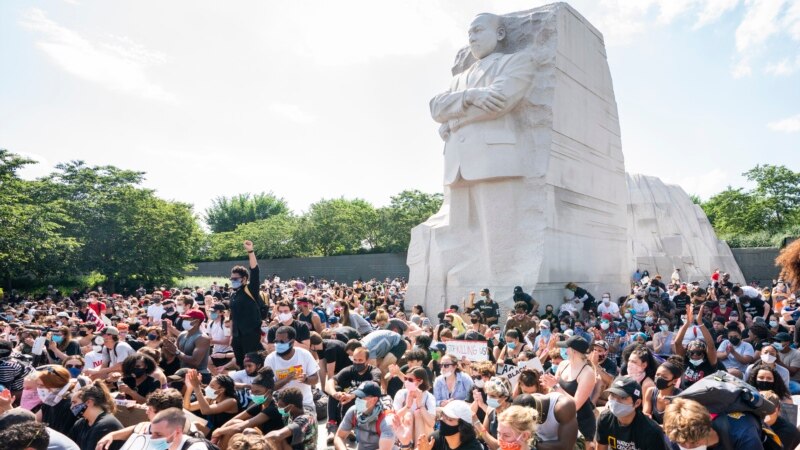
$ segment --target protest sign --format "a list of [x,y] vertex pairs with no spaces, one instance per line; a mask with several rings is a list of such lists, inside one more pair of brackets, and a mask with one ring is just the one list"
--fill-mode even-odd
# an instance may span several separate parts
[[496,369],[496,375],[501,375],[506,377],[510,381],[512,385],[512,389],[516,389],[517,380],[518,380],[521,370],[519,366],[510,364],[497,364]]
[[518,362],[518,366],[520,369],[529,368],[537,370],[540,374],[544,372],[543,365],[538,357],[534,357],[533,359],[525,361]]
[[464,357],[471,361],[485,361],[488,359],[487,348],[487,343],[484,341],[451,340],[446,342],[447,350],[447,354],[455,357],[460,360]]
[[133,433],[127,440],[123,445],[120,450],[150,450],[150,441],[151,435],[139,434]]

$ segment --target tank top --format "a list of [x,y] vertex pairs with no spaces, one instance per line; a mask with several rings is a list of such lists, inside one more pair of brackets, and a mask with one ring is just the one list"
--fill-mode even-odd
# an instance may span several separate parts
[[[574,398],[578,388],[578,379],[585,368],[589,366],[589,364],[584,364],[574,380],[568,381],[559,378],[558,382],[560,387],[571,396]],[[594,406],[591,401],[591,398],[588,398],[577,412],[577,417],[579,421],[586,420],[590,417],[594,418]],[[567,370],[570,368],[568,367],[563,370]]]
[[[549,402],[545,420],[539,424],[536,430],[539,440],[545,442],[558,440],[558,435],[559,423],[554,414],[555,405],[562,394],[557,392],[553,392],[546,395],[548,396]],[[541,416],[538,420],[542,420]]]
[[[197,339],[203,335],[200,331],[190,336],[186,334],[181,334],[178,339],[178,348],[184,353],[188,355],[193,354]],[[207,351],[196,369],[200,372],[208,372],[207,366],[208,364],[209,353]],[[182,361],[181,363],[181,368],[186,367]]]
[[298,314],[298,319],[299,321],[307,323],[308,325],[309,330],[314,331],[314,328],[312,319],[312,315],[313,315],[317,314],[312,310],[306,315],[301,314],[303,313]]
[[[653,390],[651,402],[652,402],[651,416],[654,421],[661,425],[663,424],[664,411],[659,411],[657,402],[658,390],[654,388]],[[675,396],[681,393],[681,390],[676,388],[672,395]]]

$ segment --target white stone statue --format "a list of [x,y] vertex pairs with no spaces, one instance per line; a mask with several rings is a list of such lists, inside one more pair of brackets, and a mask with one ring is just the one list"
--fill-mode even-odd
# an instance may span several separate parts
[[449,304],[459,304],[469,292],[489,288],[505,312],[510,310],[513,286],[521,285],[542,303],[562,302],[565,284],[573,281],[599,298],[602,291],[626,292],[629,267],[626,227],[626,191],[617,111],[601,34],[567,4],[560,3],[502,16],[479,14],[469,26],[469,47],[458,54],[450,88],[430,101],[431,113],[445,142],[444,201],[440,212],[413,229],[407,262],[410,269],[409,301],[438,312]]

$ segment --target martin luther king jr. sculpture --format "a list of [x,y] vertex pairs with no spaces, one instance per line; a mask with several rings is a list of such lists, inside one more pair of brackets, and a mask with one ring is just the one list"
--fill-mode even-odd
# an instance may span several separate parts
[[628,269],[625,177],[616,105],[601,34],[567,4],[559,3],[508,15],[479,14],[468,27],[469,46],[458,53],[449,89],[431,99],[430,109],[444,143],[444,202],[439,212],[413,229],[407,260],[410,270],[408,301],[425,305],[429,311],[438,311],[485,287],[490,289],[508,312],[514,285],[536,290],[539,302],[556,303],[562,299],[566,282],[574,282],[591,290],[624,291]]

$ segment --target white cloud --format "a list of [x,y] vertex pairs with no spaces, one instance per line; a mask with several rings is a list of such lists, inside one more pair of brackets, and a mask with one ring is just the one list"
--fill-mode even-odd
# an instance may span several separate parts
[[308,124],[314,122],[316,118],[303,110],[298,105],[283,103],[273,103],[268,106],[268,111],[286,118],[293,122],[300,124]]
[[761,45],[770,37],[779,32],[781,28],[778,19],[786,0],[748,0],[746,3],[747,10],[743,19],[736,31],[736,47],[739,52],[747,52]]
[[694,29],[698,29],[702,27],[716,22],[727,12],[737,7],[740,2],[739,0],[707,0],[701,11],[697,14],[697,21],[694,26]]
[[771,75],[780,76],[789,76],[800,70],[800,56],[797,56],[793,61],[789,58],[785,58],[777,62],[768,64],[765,68],[764,72]]
[[800,0],[792,0],[792,3],[785,14],[783,23],[785,28],[793,39],[800,41]]
[[782,132],[787,133],[793,133],[800,132],[800,114],[769,123],[768,128],[774,131]]
[[32,8],[21,22],[24,26],[39,33],[40,39],[37,44],[56,64],[69,73],[80,78],[97,83],[110,90],[122,92],[160,101],[175,102],[175,97],[150,79],[146,72],[147,67],[164,62],[165,58],[163,54],[149,50],[125,37],[111,37],[105,42],[92,42],[77,32],[64,27],[49,19],[41,9]]
[[752,75],[752,68],[750,64],[750,57],[741,57],[736,63],[732,71],[733,78],[737,79],[747,77]]

